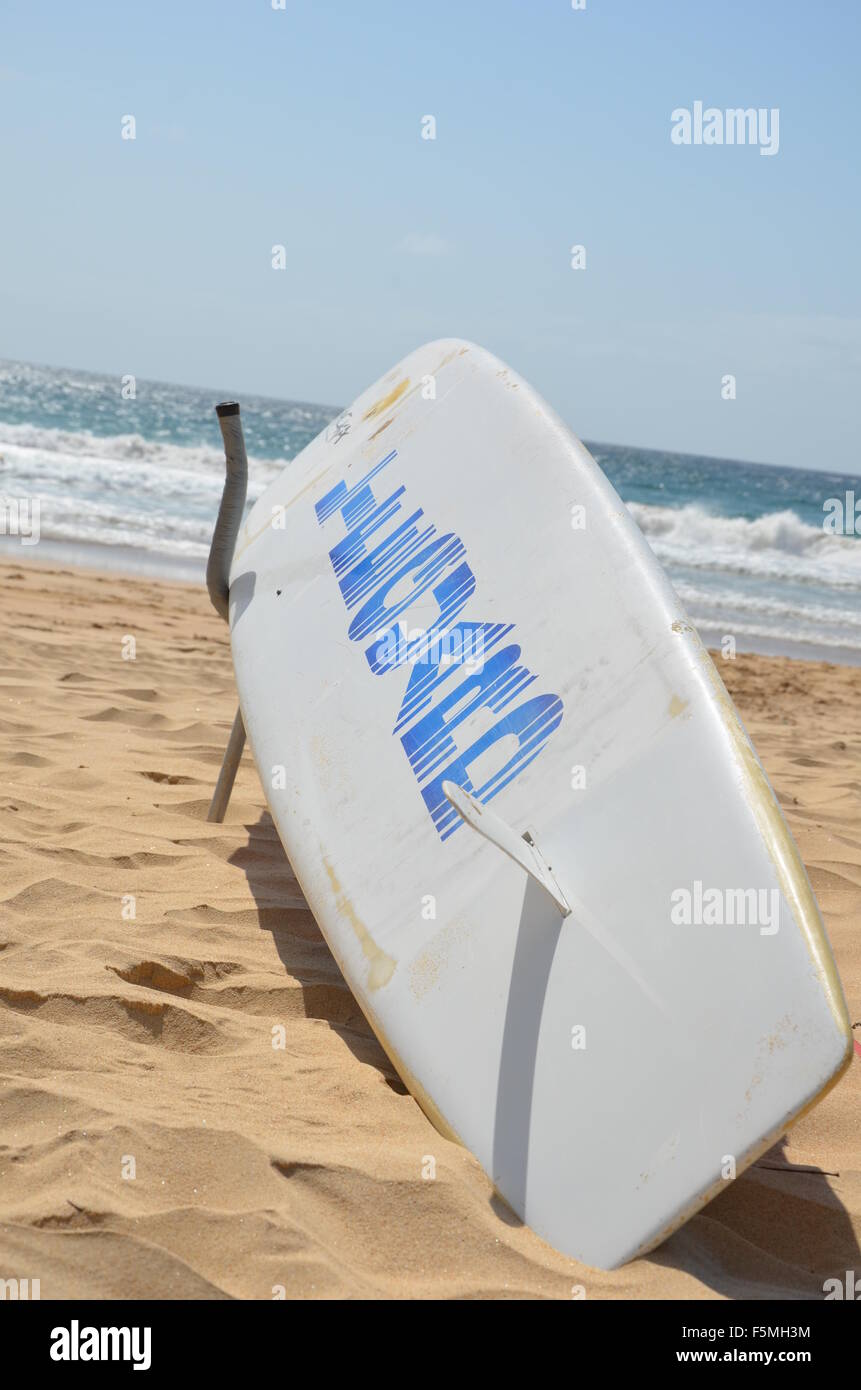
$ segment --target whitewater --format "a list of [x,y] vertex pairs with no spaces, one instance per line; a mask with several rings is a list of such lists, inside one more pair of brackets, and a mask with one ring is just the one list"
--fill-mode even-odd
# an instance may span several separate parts
[[[223,457],[212,405],[230,392],[139,381],[134,400],[123,399],[118,378],[0,361],[0,499],[39,502],[40,545],[22,549],[13,536],[0,537],[0,556],[47,562],[54,554],[66,562],[200,580],[223,483]],[[861,495],[861,480],[843,472],[794,469],[594,443],[590,447],[668,573],[692,619],[710,645],[732,637],[738,648],[814,656],[861,664],[861,536],[832,534],[823,525],[828,500],[853,488]],[[334,406],[243,396],[243,417],[249,454],[251,504],[297,453],[338,413]]]

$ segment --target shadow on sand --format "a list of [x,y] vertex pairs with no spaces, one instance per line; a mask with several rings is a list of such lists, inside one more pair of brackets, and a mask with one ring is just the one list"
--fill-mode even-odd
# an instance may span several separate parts
[[363,1064],[375,1066],[396,1094],[407,1094],[406,1089],[376,1038],[340,971],[304,898],[268,811],[263,811],[255,824],[246,826],[249,842],[230,856],[229,862],[243,870],[256,904],[261,929],[269,932],[285,970],[301,986],[305,1017],[324,1019]]

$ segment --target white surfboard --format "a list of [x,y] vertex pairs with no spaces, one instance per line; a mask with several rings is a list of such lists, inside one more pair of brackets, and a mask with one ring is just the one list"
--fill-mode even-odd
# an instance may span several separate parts
[[290,464],[258,501],[240,534],[231,571],[230,628],[242,713],[272,815],[301,886],[353,992],[404,1081],[439,1130],[467,1145],[517,1215],[559,1250],[597,1267],[613,1267],[659,1242],[769,1146],[837,1079],[853,1054],[845,1003],[814,896],[771,789],[714,667],[629,513],[581,443],[522,379],[481,348],[454,339],[423,346],[368,390]]

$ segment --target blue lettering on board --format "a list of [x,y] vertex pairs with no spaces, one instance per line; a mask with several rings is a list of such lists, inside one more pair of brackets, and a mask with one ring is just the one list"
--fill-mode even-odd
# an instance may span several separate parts
[[[398,455],[395,449],[350,487],[343,479],[315,505],[320,526],[339,512],[348,530],[328,552],[348,613],[355,609],[347,630],[352,641],[375,637],[364,650],[372,674],[380,676],[409,663],[410,673],[393,733],[399,737],[428,811],[442,840],[454,833],[463,822],[442,794],[442,782],[449,780],[463,787],[484,803],[489,802],[540,753],[562,719],[563,705],[557,694],[535,695],[516,703],[537,678],[519,660],[522,651],[515,641],[498,649],[513,631],[513,624],[457,621],[477,586],[462,541],[450,532],[439,536],[434,525],[420,525],[422,508],[402,517],[404,485],[379,502],[370,484]],[[438,611],[431,627],[414,634],[404,633],[401,617],[421,595],[431,594]],[[481,708],[498,717],[489,729],[462,749],[455,733]],[[502,761],[495,772],[474,785],[469,772],[474,763],[498,743]]]

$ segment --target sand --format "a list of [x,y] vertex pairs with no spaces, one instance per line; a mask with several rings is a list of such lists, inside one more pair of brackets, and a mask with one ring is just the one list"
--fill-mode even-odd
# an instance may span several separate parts
[[[204,820],[236,702],[227,635],[201,588],[3,565],[0,837],[0,1278],[40,1278],[42,1297],[186,1298],[359,1297],[568,1297],[581,1284],[588,1298],[822,1297],[823,1280],[861,1266],[861,1054],[836,1089],[776,1147],[655,1253],[613,1273],[597,1273],[556,1253],[511,1216],[470,1154],[439,1137],[399,1081],[347,989],[296,884],[269,815],[247,750],[224,826]],[[744,655],[720,666],[781,801],[818,895],[854,1020],[861,1020],[861,670]],[[427,1155],[436,1159],[436,1180],[421,1177]],[[135,661],[122,659],[126,638],[135,638]],[[281,1024],[285,1047],[271,1046]]]

